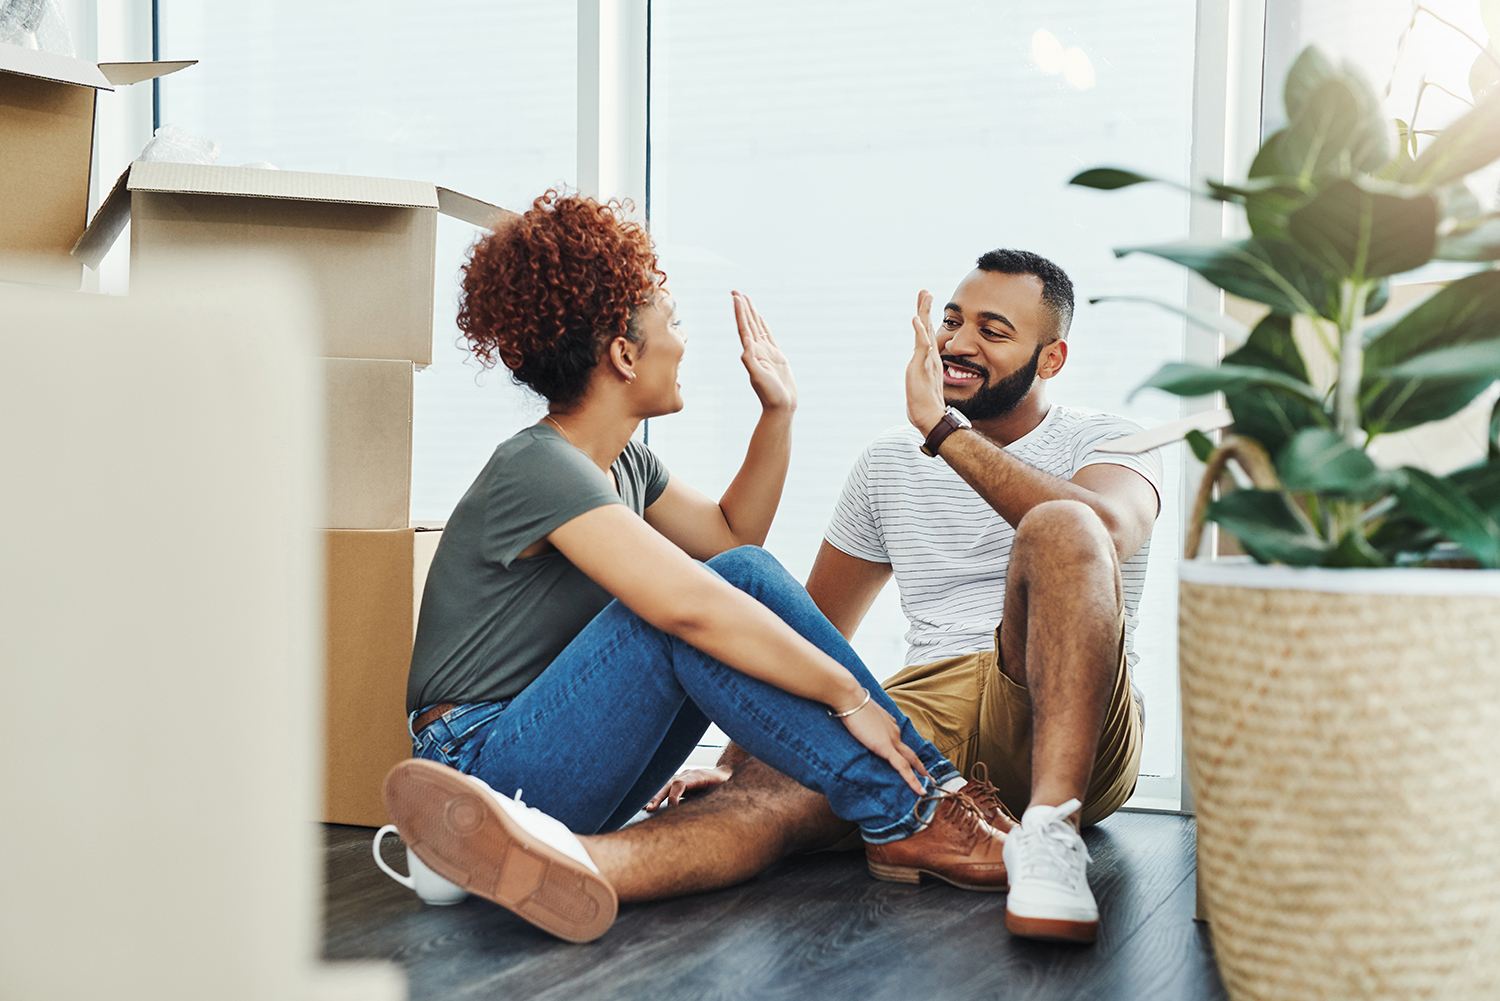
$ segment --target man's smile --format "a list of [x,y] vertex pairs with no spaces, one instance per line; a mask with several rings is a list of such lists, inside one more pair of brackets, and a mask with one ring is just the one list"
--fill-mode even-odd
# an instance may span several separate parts
[[988,374],[984,369],[959,361],[951,356],[943,356],[943,381],[946,386],[955,387],[971,387],[984,383]]

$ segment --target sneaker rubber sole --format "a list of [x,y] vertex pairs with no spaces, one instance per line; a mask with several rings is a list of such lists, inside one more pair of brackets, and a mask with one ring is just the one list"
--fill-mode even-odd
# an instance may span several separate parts
[[407,846],[438,875],[473,893],[509,910],[538,927],[564,940],[580,943],[596,939],[611,927],[618,911],[618,898],[609,883],[588,867],[535,838],[514,821],[493,798],[457,772],[426,760],[412,759],[397,764],[386,777],[383,792],[385,806]]
[[1090,944],[1096,942],[1098,921],[1077,921],[1020,916],[1007,910],[1005,920],[1007,930],[1018,936],[1041,940]]
[[980,892],[1007,892],[1008,884],[988,885],[967,883],[935,871],[928,869],[895,865],[867,859],[868,870],[873,878],[883,881],[911,884],[919,884],[923,875],[939,880],[961,889]]

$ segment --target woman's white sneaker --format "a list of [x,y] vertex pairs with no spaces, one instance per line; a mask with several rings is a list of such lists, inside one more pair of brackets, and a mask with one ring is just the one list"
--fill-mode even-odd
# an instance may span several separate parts
[[465,890],[501,905],[546,931],[575,943],[599,938],[612,924],[617,912],[617,896],[577,838],[560,821],[492,789],[482,781],[435,762],[413,759],[397,763],[386,776],[383,793],[387,810],[409,848],[435,873]]
[[1020,824],[1009,832],[1002,852],[1010,880],[1005,927],[1015,935],[1048,940],[1091,943],[1097,938],[1098,908],[1087,881],[1086,866],[1092,860],[1080,835],[1066,819],[1082,807],[1078,799],[1072,799],[1058,806],[1031,805],[1023,814]]

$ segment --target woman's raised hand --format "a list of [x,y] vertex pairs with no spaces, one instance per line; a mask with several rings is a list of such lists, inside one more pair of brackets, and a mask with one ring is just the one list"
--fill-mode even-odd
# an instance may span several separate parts
[[851,734],[873,753],[888,762],[919,796],[927,793],[915,774],[931,777],[914,751],[902,741],[899,727],[889,713],[879,704],[871,700],[851,714],[840,719]]
[[738,331],[743,347],[741,358],[748,372],[752,386],[764,409],[794,409],[797,401],[797,392],[791,366],[747,295],[736,291],[732,293]]

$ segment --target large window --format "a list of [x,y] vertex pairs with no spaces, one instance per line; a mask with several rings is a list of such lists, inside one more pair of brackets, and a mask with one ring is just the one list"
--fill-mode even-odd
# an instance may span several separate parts
[[[221,164],[267,161],[281,168],[428,180],[509,208],[522,208],[546,187],[574,180],[576,138],[576,5],[570,0],[480,0],[416,6],[383,0],[353,6],[328,0],[303,0],[294,6],[213,0],[160,0],[162,58],[199,58],[199,66],[162,81],[162,120],[222,144]],[[439,216],[433,364],[415,379],[412,516],[417,520],[444,520],[499,441],[539,415],[540,405],[512,385],[507,373],[483,373],[454,343],[458,267],[475,231],[465,224]]]
[[[685,413],[651,422],[650,442],[675,473],[705,490],[722,490],[736,470],[758,410],[740,367],[728,291],[749,291],[796,366],[802,399],[791,476],[769,546],[794,574],[806,576],[847,470],[874,435],[905,420],[901,375],[912,348],[910,320],[919,288],[930,288],[941,303],[982,252],[1001,245],[1035,250],[1061,263],[1075,279],[1079,298],[1067,368],[1049,389],[1053,401],[1125,414],[1149,426],[1179,417],[1179,401],[1150,391],[1130,400],[1127,394],[1163,362],[1183,356],[1182,324],[1148,307],[1086,304],[1091,295],[1126,294],[1184,301],[1183,271],[1139,256],[1117,261],[1110,248],[1181,238],[1189,230],[1186,198],[1162,188],[1112,197],[1065,186],[1080,168],[1108,162],[1186,181],[1192,138],[1194,0],[1034,2],[832,3],[652,0],[650,209],[652,229],[690,337],[684,368]],[[1136,646],[1149,717],[1143,774],[1176,776],[1176,573],[1180,512],[1179,463],[1170,455]],[[893,674],[903,662],[905,623],[891,585],[860,629],[854,645],[879,677]]]

